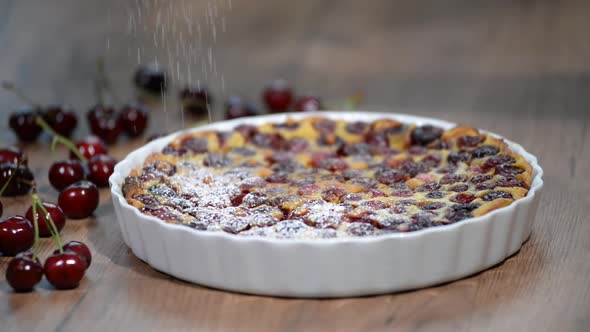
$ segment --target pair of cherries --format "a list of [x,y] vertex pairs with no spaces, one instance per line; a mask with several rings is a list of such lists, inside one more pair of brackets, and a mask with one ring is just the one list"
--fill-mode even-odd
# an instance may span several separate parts
[[50,107],[28,109],[13,113],[9,117],[9,126],[15,133],[19,139],[24,142],[33,142],[39,137],[43,130],[36,122],[36,118],[40,116],[49,124],[54,131],[65,137],[70,137],[77,126],[78,121],[75,113],[71,110],[62,108],[61,106],[48,106]]
[[285,80],[274,80],[268,84],[263,93],[263,100],[266,106],[271,113],[279,113],[288,111],[293,106],[295,111],[300,112],[318,111],[322,109],[322,104],[319,98],[314,96],[302,96],[294,101],[294,94],[293,90]]
[[[9,262],[6,272],[6,280],[13,289],[18,292],[24,292],[31,291],[40,281],[44,274],[52,286],[58,289],[67,289],[76,288],[91,263],[92,257],[90,250],[84,243],[77,241],[71,241],[63,245],[47,258],[43,265],[29,250],[33,245],[35,240],[34,233],[34,227],[29,220],[33,216],[31,207],[27,212],[27,217],[17,216],[12,216],[0,221],[0,251],[4,255],[12,256],[17,255]],[[65,220],[60,208],[53,204],[44,202],[43,205],[54,222],[56,227],[63,227]],[[37,211],[39,232],[40,235],[49,233],[47,218]]]
[[133,138],[143,134],[147,126],[148,117],[148,113],[140,104],[124,106],[121,110],[117,111],[113,107],[99,104],[90,109],[87,113],[87,119],[92,133],[100,138],[108,144],[115,144],[122,132]]

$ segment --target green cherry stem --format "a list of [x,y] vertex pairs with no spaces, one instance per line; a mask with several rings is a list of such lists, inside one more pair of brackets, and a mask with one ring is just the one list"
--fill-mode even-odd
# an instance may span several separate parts
[[78,149],[72,141],[61,135],[55,132],[41,117],[36,117],[36,123],[53,136],[52,148],[54,148],[57,143],[60,143],[65,146],[71,151],[84,163],[88,164],[88,159],[81,154]]
[[35,220],[37,217],[35,213],[37,207],[39,208],[45,217],[45,221],[49,228],[52,237],[57,246],[60,253],[63,253],[63,245],[60,237],[59,232],[50,214],[47,210],[43,205],[37,193],[32,194],[33,200],[33,205],[34,209],[33,211]]
[[37,205],[35,202],[35,198],[34,198],[36,194],[33,194],[33,198],[32,211],[33,215],[34,235],[33,258],[34,261],[37,258],[39,250],[39,244],[40,240],[39,235],[38,218],[37,213]]
[[29,97],[24,93],[24,91],[17,87],[14,83],[7,81],[2,81],[1,85],[3,89],[13,92],[17,97],[27,104],[28,104],[32,107],[37,109],[41,108],[40,104],[36,102]]
[[2,196],[2,195],[8,186],[14,178],[20,165],[20,162],[17,162],[16,166],[13,173],[10,176],[7,181],[0,190],[0,196]]

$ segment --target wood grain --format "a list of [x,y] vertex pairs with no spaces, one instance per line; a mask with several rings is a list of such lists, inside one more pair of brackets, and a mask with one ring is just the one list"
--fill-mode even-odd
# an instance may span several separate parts
[[[193,70],[193,79],[209,84],[217,98],[215,118],[220,118],[221,101],[234,92],[257,101],[263,84],[273,77],[285,77],[302,93],[312,91],[332,100],[362,89],[367,94],[366,108],[433,116],[491,130],[516,141],[538,157],[546,173],[546,185],[531,238],[517,254],[496,267],[466,279],[426,289],[383,296],[333,300],[305,300],[258,297],[213,290],[179,281],[156,271],[136,258],[123,243],[114,215],[108,190],[101,191],[101,203],[93,218],[68,221],[63,233],[64,240],[78,239],[90,244],[95,260],[78,290],[56,291],[44,280],[33,294],[13,294],[0,274],[0,331],[74,331],[165,330],[218,331],[229,330],[382,331],[394,329],[404,331],[590,331],[590,183],[585,175],[590,173],[590,44],[588,40],[590,1],[384,1],[223,1],[160,1],[145,1],[140,16],[134,1],[30,1],[0,0],[0,78],[15,81],[42,103],[70,103],[82,114],[93,102],[92,77],[97,56],[104,56],[119,96],[132,97],[130,77],[138,61],[137,47],[144,61],[158,58],[162,63]],[[202,25],[202,46],[189,61],[178,52],[154,45],[153,32],[158,30],[158,12],[176,22],[180,33],[185,17]],[[183,117],[176,106],[176,94],[170,91],[162,104],[153,104],[150,132],[169,131],[190,125],[192,119]],[[48,155],[46,141],[25,147],[44,197],[55,202],[58,194],[47,184]],[[1,199],[7,214],[22,214],[30,200],[25,197]],[[20,104],[12,95],[0,94],[0,123],[6,124],[9,112]],[[143,142],[124,140],[110,151],[119,159]],[[218,34],[213,38],[207,16],[211,7]],[[8,145],[14,141],[11,131],[1,130],[0,139]],[[42,257],[54,249],[49,240],[42,240]],[[208,46],[212,48],[215,63],[207,63]],[[76,136],[83,136],[87,127],[83,120]],[[5,270],[8,258],[0,258],[0,272]],[[171,32],[165,32],[172,44],[176,42]],[[137,28],[129,30],[131,16]]]

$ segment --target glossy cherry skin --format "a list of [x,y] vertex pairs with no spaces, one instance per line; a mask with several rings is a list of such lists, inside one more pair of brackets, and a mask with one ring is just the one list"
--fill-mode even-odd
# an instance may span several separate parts
[[20,253],[9,262],[6,272],[6,279],[8,283],[15,292],[29,292],[40,282],[43,276],[43,268],[38,259],[34,260],[31,253]]
[[269,111],[273,113],[284,112],[288,110],[293,100],[293,93],[289,85],[286,81],[282,80],[274,80],[267,86],[263,93],[263,100]]
[[[84,259],[84,261],[86,264],[86,269],[90,267],[92,260],[92,255],[89,249],[84,243],[77,241],[71,241],[63,245],[63,250],[66,252],[72,252],[77,254]],[[53,254],[58,254],[60,250],[56,250]]]
[[90,109],[87,114],[87,117],[91,131],[95,135],[102,139],[106,144],[114,144],[117,140],[123,130],[123,126],[121,120],[116,112],[112,107],[99,104]]
[[83,180],[70,185],[61,192],[58,199],[58,205],[67,217],[77,219],[85,218],[91,215],[97,207],[99,202],[99,193],[96,185],[89,181]]
[[[89,159],[96,155],[107,154],[108,150],[106,146],[101,139],[95,136],[87,136],[84,140],[76,142],[76,146],[81,154],[86,158]],[[70,159],[78,159],[76,155],[72,152],[70,152]]]
[[213,100],[207,88],[205,87],[187,86],[180,92],[180,97],[184,110],[198,116],[208,116],[208,111],[213,104]]
[[138,68],[134,75],[133,81],[136,87],[149,93],[154,94],[159,94],[165,92],[167,89],[167,83],[166,74],[158,65],[154,64],[146,64],[148,65],[143,65]]
[[83,277],[86,269],[86,263],[82,257],[76,253],[66,251],[63,253],[54,254],[46,259],[44,266],[44,272],[47,279],[51,285],[58,289],[70,289],[78,287],[80,281]]
[[26,110],[21,112],[12,113],[9,118],[9,125],[13,130],[19,139],[24,142],[32,142],[36,140],[41,133],[42,129],[36,122],[36,118],[42,114],[35,110]]
[[231,96],[226,103],[226,110],[225,119],[231,119],[238,118],[248,116],[252,116],[261,114],[261,112],[252,104],[242,100],[239,96]]
[[17,164],[27,165],[28,159],[24,152],[20,149],[16,147],[8,147],[0,149],[0,163],[4,163],[6,162],[10,163]]
[[88,165],[90,174],[89,175],[89,179],[95,184],[100,187],[108,187],[108,180],[114,171],[114,169],[116,162],[113,158],[107,155],[98,155],[90,158]]
[[123,130],[128,136],[132,137],[136,137],[142,135],[145,131],[148,121],[148,112],[144,108],[139,105],[127,105],[120,111],[119,117]]
[[17,165],[10,163],[2,163],[0,166],[0,188],[4,187],[8,183],[2,195],[3,196],[17,196],[26,194],[31,190],[34,177],[30,169],[25,165]]
[[86,173],[82,162],[76,159],[71,159],[69,160],[65,160],[54,162],[50,167],[48,174],[49,182],[56,190],[60,191],[64,189],[68,186],[74,183],[85,179]]
[[[59,232],[62,230],[65,225],[66,221],[63,211],[60,207],[52,203],[47,202],[43,202],[43,207],[44,206]],[[39,233],[40,237],[47,237],[51,236],[51,232],[49,227],[49,221],[46,215],[44,215],[40,209],[37,209],[37,217]],[[32,223],[34,222],[34,219],[32,207],[29,208],[24,216]]]
[[296,101],[295,106],[295,111],[300,112],[318,111],[322,109],[322,105],[320,100],[318,97],[310,96],[304,96],[306,97],[301,97]]
[[43,117],[50,127],[59,134],[66,137],[70,137],[74,130],[76,129],[78,122],[76,114],[72,111],[68,110],[64,110],[61,106],[50,106],[45,109]]
[[12,216],[0,221],[0,251],[3,255],[12,256],[29,249],[32,247],[34,240],[34,231],[32,223],[22,216]]

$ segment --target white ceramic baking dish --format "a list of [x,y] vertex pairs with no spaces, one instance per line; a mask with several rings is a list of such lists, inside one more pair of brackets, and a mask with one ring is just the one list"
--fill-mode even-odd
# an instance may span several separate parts
[[[121,187],[130,171],[141,166],[146,156],[161,149],[169,142],[182,133],[213,129],[228,130],[240,124],[258,124],[283,121],[290,117],[296,119],[319,114],[309,113],[293,113],[245,118],[215,123],[175,133],[154,141],[132,152],[116,166],[110,181],[114,207],[124,240],[136,256],[158,270],[184,280],[211,287],[240,292],[265,295],[293,297],[341,297],[380,294],[429,286],[469,276],[499,263],[519,250],[524,241],[529,237],[543,186],[542,171],[536,159],[518,144],[505,140],[511,149],[525,157],[534,170],[530,191],[526,197],[483,216],[469,219],[449,225],[430,228],[408,233],[396,233],[373,237],[360,237],[325,239],[276,239],[260,237],[242,237],[223,232],[199,231],[184,226],[169,224],[154,217],[145,215],[127,203],[122,194]],[[320,115],[335,119],[371,121],[380,118],[392,118],[406,123],[431,124],[445,128],[454,127],[453,123],[429,118],[389,113],[345,112],[321,112]]]

